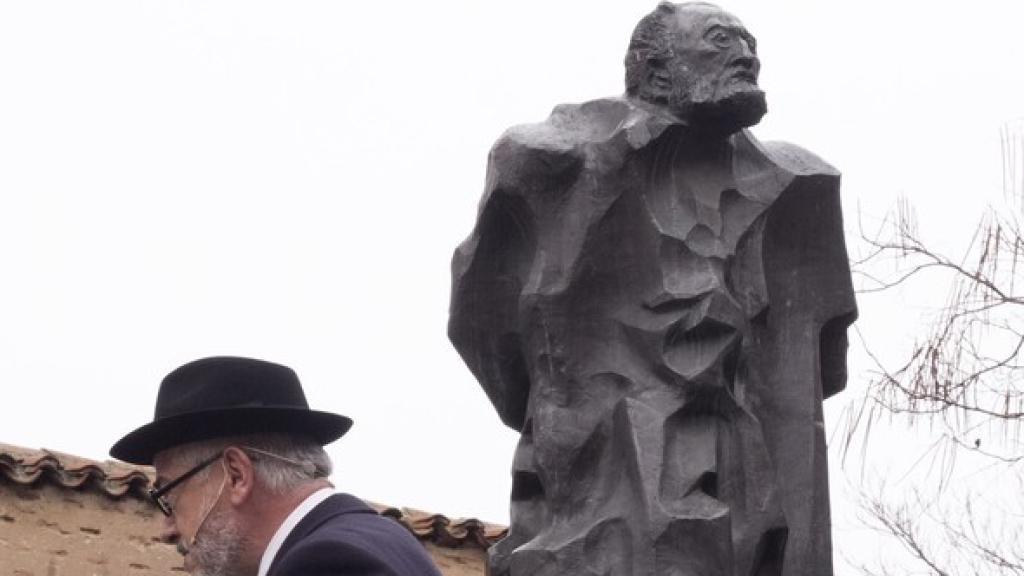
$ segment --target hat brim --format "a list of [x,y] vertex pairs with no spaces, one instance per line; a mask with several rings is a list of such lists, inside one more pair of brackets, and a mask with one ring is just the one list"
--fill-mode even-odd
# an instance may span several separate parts
[[353,424],[351,419],[341,415],[293,407],[236,407],[193,412],[161,418],[132,431],[114,444],[110,451],[112,457],[125,462],[142,465],[151,465],[156,454],[163,450],[187,443],[243,434],[284,433],[303,435],[311,438],[323,446],[336,440],[345,434]]

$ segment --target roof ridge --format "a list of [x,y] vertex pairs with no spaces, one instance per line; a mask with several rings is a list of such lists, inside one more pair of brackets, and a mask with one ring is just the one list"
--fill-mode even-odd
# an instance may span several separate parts
[[409,508],[395,508],[372,503],[370,504],[380,515],[393,518],[402,524],[421,540],[429,540],[441,547],[459,547],[469,542],[486,549],[507,534],[507,527],[500,525],[487,523],[475,518],[460,518],[453,520],[440,513],[431,513]]
[[144,499],[153,474],[151,469],[111,461],[99,462],[48,449],[36,450],[0,443],[0,476],[19,485],[30,486],[42,481],[47,481],[60,487],[78,489],[94,488],[112,498],[131,496]]
[[[147,491],[155,477],[152,467],[133,465],[111,460],[101,462],[49,449],[30,449],[0,442],[0,483],[6,480],[22,486],[32,486],[46,482],[64,488],[85,490],[93,489],[111,498],[135,497],[148,502]],[[471,544],[485,549],[506,535],[508,529],[501,525],[486,523],[474,518],[462,518],[453,520],[442,514],[426,512],[411,508],[401,508],[369,503],[381,515],[395,519],[421,540],[428,541],[442,547],[453,548]]]

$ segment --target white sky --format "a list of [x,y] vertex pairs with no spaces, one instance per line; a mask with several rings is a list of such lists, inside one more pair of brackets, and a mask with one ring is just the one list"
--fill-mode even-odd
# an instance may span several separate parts
[[[451,252],[472,227],[489,147],[506,127],[542,120],[555,104],[621,93],[622,59],[634,23],[656,5],[653,1],[386,2],[44,1],[0,3],[0,442],[56,449],[102,460],[114,439],[151,418],[157,385],[167,371],[197,357],[220,354],[256,356],[288,364],[300,373],[312,407],[350,415],[357,423],[348,437],[331,447],[341,488],[377,502],[507,522],[508,469],[516,435],[502,425],[445,336]],[[870,227],[904,195],[916,206],[923,234],[945,247],[962,243],[985,204],[1001,199],[1000,126],[1024,116],[1024,45],[1019,38],[1024,4],[1012,1],[963,3],[742,1],[723,3],[757,35],[770,111],[754,134],[799,143],[844,172],[844,201],[851,253],[855,253],[857,213]],[[860,331],[892,355],[909,345],[928,306],[942,301],[938,293],[862,298]],[[857,528],[846,492],[864,480],[857,472],[832,467],[838,555],[875,555],[869,536]],[[895,438],[873,447],[864,470],[884,470],[907,455]],[[850,392],[829,402],[829,430],[843,404],[858,395],[867,362],[853,350]],[[913,444],[922,435],[899,429]]]

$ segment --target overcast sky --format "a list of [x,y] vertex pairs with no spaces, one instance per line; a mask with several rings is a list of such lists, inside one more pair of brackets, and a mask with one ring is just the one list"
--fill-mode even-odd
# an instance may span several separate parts
[[[340,488],[378,502],[506,523],[510,457],[517,436],[503,426],[445,336],[451,252],[472,228],[489,146],[510,125],[543,120],[554,105],[622,93],[622,59],[633,27],[654,1],[383,2],[47,1],[0,1],[0,420],[0,441],[102,459],[113,440],[150,419],[158,382],[170,369],[198,357],[223,354],[255,356],[287,364],[299,371],[312,407],[347,414],[357,422],[349,436],[331,447]],[[951,249],[965,240],[985,205],[1002,199],[1000,128],[1024,117],[1022,3],[764,2],[726,2],[757,38],[770,112],[753,132],[762,139],[795,141],[841,169],[848,243],[855,254],[858,221],[875,225],[902,195],[915,205],[924,235]],[[861,299],[860,331],[893,356],[908,347],[928,309],[945,295],[940,291]],[[857,473],[832,467],[837,544],[846,555],[872,551],[843,494],[869,472],[905,458],[893,440],[891,451],[876,447]],[[850,391],[828,403],[830,432],[844,403],[858,395],[867,365],[853,337]]]

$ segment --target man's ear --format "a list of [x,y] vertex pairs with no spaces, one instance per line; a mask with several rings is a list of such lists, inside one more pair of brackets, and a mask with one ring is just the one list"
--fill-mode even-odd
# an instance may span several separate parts
[[234,506],[238,506],[244,504],[253,492],[255,480],[255,474],[253,461],[246,452],[239,448],[233,446],[225,449],[222,461],[224,463],[226,478],[226,492],[229,499]]

